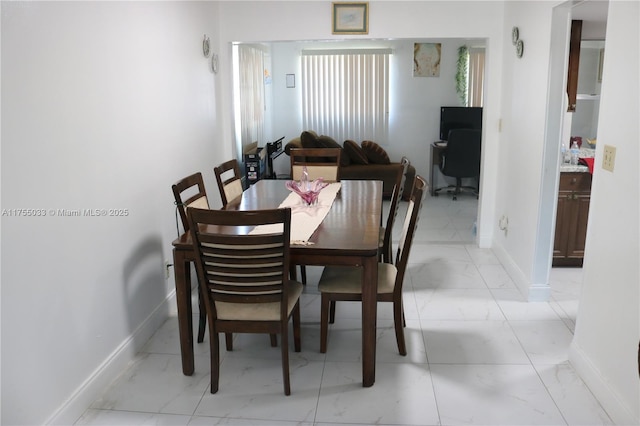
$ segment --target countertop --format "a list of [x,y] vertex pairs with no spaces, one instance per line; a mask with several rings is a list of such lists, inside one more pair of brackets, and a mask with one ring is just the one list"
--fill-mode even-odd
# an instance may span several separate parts
[[[560,165],[560,172],[589,172],[588,167],[583,165],[572,165],[568,163],[564,163]],[[593,158],[595,155],[595,149],[585,148],[581,148],[579,156],[581,158]]]

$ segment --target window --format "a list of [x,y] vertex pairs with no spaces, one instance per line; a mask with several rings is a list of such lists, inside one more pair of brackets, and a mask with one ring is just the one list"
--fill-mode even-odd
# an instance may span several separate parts
[[233,73],[236,77],[235,86],[235,117],[239,118],[236,122],[236,141],[239,142],[238,153],[242,153],[242,147],[256,141],[264,141],[265,112],[265,92],[263,74],[265,67],[265,55],[263,51],[250,45],[235,45],[234,50],[234,63],[237,68]]
[[386,144],[388,133],[389,77],[389,59],[391,51],[387,49],[343,51],[310,50],[302,52],[301,67],[302,109],[302,120],[304,128],[313,130],[320,134],[328,135],[338,141],[349,139],[358,141],[372,140]]

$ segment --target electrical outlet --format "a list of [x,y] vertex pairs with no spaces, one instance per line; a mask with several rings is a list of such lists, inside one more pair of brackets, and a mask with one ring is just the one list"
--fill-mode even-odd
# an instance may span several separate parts
[[602,168],[611,172],[615,171],[614,170],[616,151],[616,147],[608,145],[605,145],[604,148]]
[[171,264],[169,260],[165,259],[164,265],[165,267],[165,279],[167,279],[167,281],[170,277],[170,268],[174,265],[172,264]]

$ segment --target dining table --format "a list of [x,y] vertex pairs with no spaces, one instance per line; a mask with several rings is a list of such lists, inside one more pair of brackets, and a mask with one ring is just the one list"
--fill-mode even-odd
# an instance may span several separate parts
[[[379,250],[379,232],[382,220],[382,204],[383,182],[374,180],[342,180],[329,211],[307,241],[295,241],[290,244],[290,258],[292,265],[346,265],[362,268],[362,380],[364,388],[372,386],[375,381],[377,303],[377,270]],[[173,249],[176,295],[183,374],[189,376],[194,373],[193,323],[191,293],[190,263],[196,259],[190,235],[187,231],[172,242]],[[265,179],[256,182],[223,208],[227,210],[254,210],[278,208],[291,192],[287,188],[284,180],[273,180]],[[296,268],[291,268],[294,276]]]

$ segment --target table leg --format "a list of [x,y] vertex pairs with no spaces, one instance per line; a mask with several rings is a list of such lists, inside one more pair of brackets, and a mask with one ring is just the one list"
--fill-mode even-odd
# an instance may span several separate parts
[[442,148],[436,146],[432,143],[430,146],[430,178],[429,187],[430,195],[432,196],[436,195],[436,172],[438,167],[439,167]]
[[363,266],[362,299],[362,339],[363,381],[363,386],[368,387],[373,386],[375,379],[376,347],[377,303],[377,266],[378,262],[376,256],[364,257]]
[[176,292],[176,299],[178,315],[181,354],[182,362],[183,374],[191,376],[194,371],[193,328],[193,324],[191,300],[191,284],[189,267],[190,261],[186,258],[184,250],[174,250],[174,268]]

